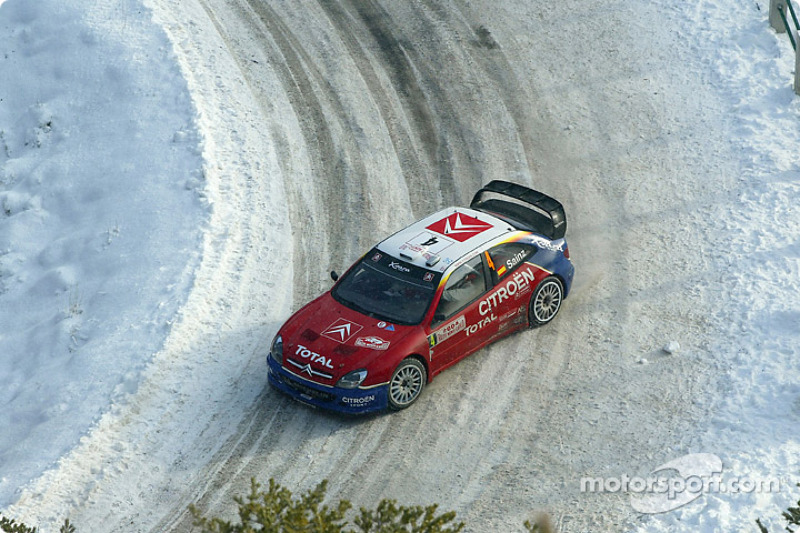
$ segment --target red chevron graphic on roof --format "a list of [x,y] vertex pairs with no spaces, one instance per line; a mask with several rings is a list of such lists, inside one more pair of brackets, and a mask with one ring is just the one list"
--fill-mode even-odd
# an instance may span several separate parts
[[478,220],[478,219],[465,214],[456,212],[445,218],[431,224],[426,229],[439,233],[458,241],[463,242],[492,227],[492,224]]

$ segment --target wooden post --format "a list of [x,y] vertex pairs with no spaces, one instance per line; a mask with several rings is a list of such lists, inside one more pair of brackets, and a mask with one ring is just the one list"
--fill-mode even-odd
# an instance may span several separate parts
[[785,0],[770,0],[769,21],[772,28],[778,33],[783,33],[786,31],[780,11],[786,12],[786,4]]

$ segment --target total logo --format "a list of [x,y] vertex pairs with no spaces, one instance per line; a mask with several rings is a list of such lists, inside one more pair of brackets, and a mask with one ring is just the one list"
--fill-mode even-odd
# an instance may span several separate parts
[[493,313],[491,315],[482,319],[478,322],[474,324],[467,326],[466,331],[467,336],[474,334],[489,324],[498,319]]
[[333,370],[334,368],[330,358],[324,356],[310,350],[304,346],[298,344],[297,350],[295,355],[297,355],[304,359],[308,359],[312,362],[317,363],[329,369]]
[[342,343],[347,342],[350,338],[361,330],[363,326],[349,321],[342,318],[340,318],[335,321],[322,332],[321,335],[332,340]]
[[464,242],[469,239],[492,227],[492,224],[480,220],[465,214],[456,212],[445,218],[431,224],[425,228],[438,233],[460,242]]

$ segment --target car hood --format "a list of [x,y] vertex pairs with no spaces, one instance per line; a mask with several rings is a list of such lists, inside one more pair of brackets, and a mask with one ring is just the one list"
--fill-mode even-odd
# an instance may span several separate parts
[[367,368],[378,358],[392,356],[392,350],[413,331],[414,326],[403,326],[382,321],[348,308],[334,300],[329,291],[297,312],[281,329],[284,347],[283,366],[293,373],[320,383],[334,385],[340,377],[353,370]]

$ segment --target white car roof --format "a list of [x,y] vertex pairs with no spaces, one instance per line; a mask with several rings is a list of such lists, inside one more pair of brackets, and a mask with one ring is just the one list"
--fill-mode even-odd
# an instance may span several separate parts
[[449,266],[480,246],[500,236],[517,230],[507,223],[489,214],[466,208],[450,207],[433,214],[401,230],[380,243],[377,248],[381,251],[420,267],[443,273]]

